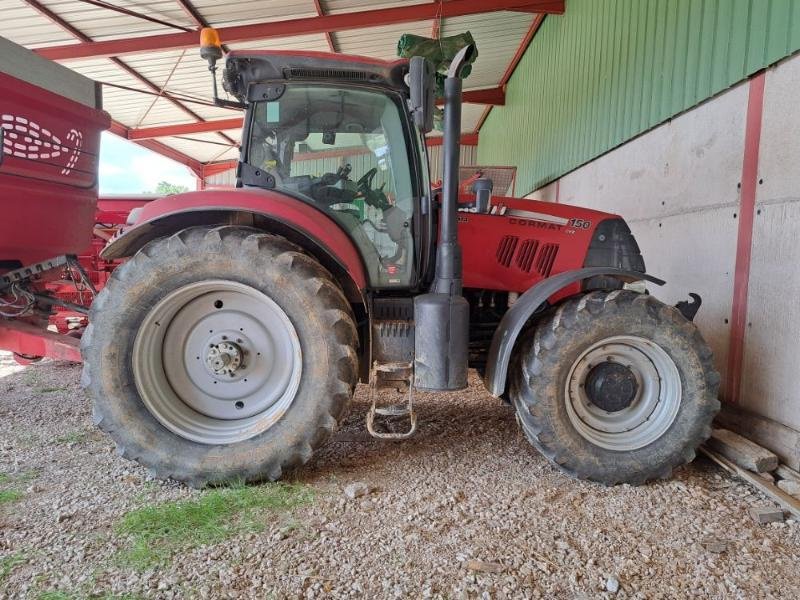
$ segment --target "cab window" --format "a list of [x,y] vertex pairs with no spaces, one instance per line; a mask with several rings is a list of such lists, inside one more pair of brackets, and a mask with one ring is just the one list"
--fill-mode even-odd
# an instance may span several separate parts
[[412,228],[414,189],[400,108],[394,99],[383,93],[366,89],[346,89],[321,85],[288,85],[279,99],[255,104],[247,155],[247,163],[271,174],[275,179],[275,188],[313,204],[340,223],[357,245],[364,256],[372,285],[376,287],[397,287],[410,285],[413,276],[414,254]]

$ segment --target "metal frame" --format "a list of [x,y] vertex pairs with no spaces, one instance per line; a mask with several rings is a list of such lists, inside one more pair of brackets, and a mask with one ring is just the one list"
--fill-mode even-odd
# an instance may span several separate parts
[[[242,119],[238,117],[208,121],[187,106],[187,101],[172,94],[143,75],[119,58],[118,54],[196,46],[197,30],[210,25],[190,0],[175,0],[196,29],[158,19],[131,9],[118,7],[103,0],[79,0],[88,4],[180,30],[174,33],[98,42],[92,39],[38,0],[22,0],[43,16],[79,40],[78,44],[68,44],[36,49],[40,55],[56,60],[85,57],[106,57],[122,70],[145,86],[147,90],[135,90],[163,98],[184,112],[194,122],[154,127],[128,127],[115,122],[110,129],[113,133],[186,166],[203,182],[207,176],[235,166],[235,161],[221,161],[217,163],[203,163],[155,139],[204,132],[215,133],[233,148],[239,144],[222,130],[241,128]],[[505,85],[546,14],[561,14],[565,11],[564,0],[465,0],[433,1],[416,5],[358,11],[340,14],[326,14],[320,0],[313,0],[317,16],[274,22],[218,28],[226,41],[241,41],[319,33],[324,34],[332,53],[338,52],[332,32],[362,28],[382,24],[392,24],[431,19],[433,23],[431,36],[438,39],[443,18],[508,10],[538,14],[497,88],[464,91],[464,102],[488,105],[475,129],[474,140],[467,133],[461,144],[477,145],[477,134],[492,106],[505,105]],[[439,138],[430,138],[427,145],[433,146],[441,144]]]
[[[541,25],[546,15],[547,14],[538,14],[531,25],[526,35],[523,39],[512,60],[502,77],[499,86],[505,95],[505,87],[510,79],[528,48]],[[476,131],[479,132],[493,107],[490,105],[485,109],[476,126]]]
[[758,167],[763,115],[765,80],[765,71],[761,71],[750,80],[745,129],[744,151],[742,169],[736,256],[727,369],[724,393],[727,401],[737,404],[740,398],[748,306],[748,294],[756,197],[758,182]]
[[[322,34],[368,27],[378,25],[388,25],[508,10],[531,13],[564,14],[564,0],[450,0],[446,2],[435,2],[337,14],[330,14],[247,25],[222,27],[218,29],[221,37],[229,43],[312,34]],[[42,56],[54,60],[66,60],[82,58],[115,56],[127,54],[196,47],[197,43],[197,32],[181,32],[103,41],[83,41],[77,44],[68,44],[45,47],[34,50]]]
[[81,362],[79,339],[51,332],[19,320],[3,320],[0,324],[0,348],[19,354],[37,357],[47,356],[56,360],[62,360],[76,362]]
[[[121,69],[142,83],[151,90],[167,100],[197,121],[203,123],[205,120],[179,100],[170,94],[116,56],[109,56],[109,60]],[[71,35],[85,43],[95,43],[87,35],[36,0],[24,0],[29,6]],[[225,134],[217,132],[223,139],[233,146],[237,145],[235,141]],[[166,147],[162,144],[148,148],[150,149]],[[159,150],[153,150],[162,154]]]

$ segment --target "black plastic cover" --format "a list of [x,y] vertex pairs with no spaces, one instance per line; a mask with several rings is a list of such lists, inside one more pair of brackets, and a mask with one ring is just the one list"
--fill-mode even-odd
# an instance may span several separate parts
[[[600,222],[597,226],[589,246],[583,268],[598,267],[607,267],[629,271],[646,272],[645,264],[638,245],[626,222],[621,218],[612,218]],[[583,284],[583,290],[606,289],[619,289],[624,284],[616,278],[604,276],[600,276],[586,280]]]

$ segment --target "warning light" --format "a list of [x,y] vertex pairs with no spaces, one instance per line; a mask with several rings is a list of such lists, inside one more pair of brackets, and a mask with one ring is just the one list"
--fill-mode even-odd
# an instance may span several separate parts
[[216,29],[208,27],[202,29],[200,35],[200,51],[201,57],[205,59],[211,64],[212,64],[222,57],[222,50],[220,37]]

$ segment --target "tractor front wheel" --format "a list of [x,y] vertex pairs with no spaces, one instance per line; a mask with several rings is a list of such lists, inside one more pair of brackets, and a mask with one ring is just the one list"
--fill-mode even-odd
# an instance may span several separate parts
[[246,228],[228,227],[207,228],[195,227],[152,242],[114,272],[110,281],[92,305],[89,326],[81,342],[84,361],[83,382],[93,399],[95,422],[114,439],[121,454],[146,466],[158,477],[170,477],[197,486],[227,482],[279,478],[285,469],[305,463],[343,417],[351,399],[357,373],[356,330],[350,305],[328,271],[285,239]]
[[576,477],[611,485],[619,483],[640,484],[652,479],[669,477],[672,469],[693,459],[697,448],[710,435],[710,425],[720,406],[717,397],[720,376],[713,368],[711,351],[695,326],[676,310],[647,295],[621,290],[593,293],[564,302],[521,340],[511,375],[510,395],[528,440],[559,468]]

